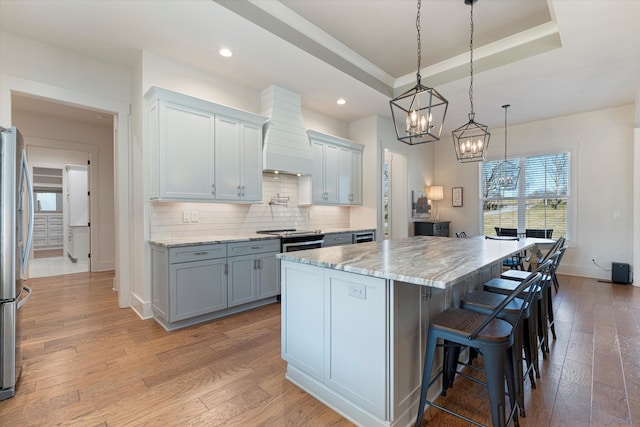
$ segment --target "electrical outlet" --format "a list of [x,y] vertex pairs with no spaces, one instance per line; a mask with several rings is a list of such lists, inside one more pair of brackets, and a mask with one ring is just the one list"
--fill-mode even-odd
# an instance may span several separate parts
[[350,296],[361,299],[366,299],[366,287],[363,285],[350,284],[349,287],[349,296]]
[[191,221],[191,212],[189,211],[183,211],[182,214],[183,214],[182,219],[183,223],[190,223]]
[[191,211],[191,222],[195,223],[199,222],[199,212],[197,211]]

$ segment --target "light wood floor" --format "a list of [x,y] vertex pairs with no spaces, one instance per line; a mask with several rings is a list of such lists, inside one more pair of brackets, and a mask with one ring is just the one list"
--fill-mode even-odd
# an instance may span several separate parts
[[[0,402],[0,425],[156,426],[213,425],[272,426],[346,426],[352,424],[284,379],[285,364],[280,358],[280,307],[276,304],[168,334],[152,320],[142,321],[130,309],[118,309],[116,294],[111,290],[113,273],[82,273],[71,275],[28,280],[35,294],[24,307],[25,363],[17,397]],[[528,415],[519,422],[523,426],[640,425],[640,289],[629,286],[603,284],[590,279],[562,276],[560,293],[555,298],[558,337],[551,349],[551,357],[542,364],[542,377],[536,390],[526,389]],[[448,393],[447,404],[463,402],[473,408],[473,416],[487,412],[487,400],[482,388],[457,380],[454,389]],[[428,425],[443,426],[467,425],[431,409]]]

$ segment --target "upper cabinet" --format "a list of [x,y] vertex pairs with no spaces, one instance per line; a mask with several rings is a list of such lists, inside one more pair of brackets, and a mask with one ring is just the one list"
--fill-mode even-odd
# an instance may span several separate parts
[[364,146],[348,140],[310,130],[308,132],[311,142],[313,157],[313,169],[311,177],[307,176],[300,177],[300,193],[299,198],[301,204],[355,205],[362,204],[362,155]]
[[146,95],[149,126],[148,130],[150,153],[150,198],[156,200],[222,201],[257,202],[262,201],[262,126],[267,118],[261,116],[152,86]]

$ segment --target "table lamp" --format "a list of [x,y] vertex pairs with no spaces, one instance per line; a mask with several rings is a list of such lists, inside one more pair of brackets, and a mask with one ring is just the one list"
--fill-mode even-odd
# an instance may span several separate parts
[[435,209],[434,220],[439,221],[438,205],[438,201],[443,200],[444,197],[443,186],[430,186],[427,190],[428,195],[428,199],[432,200],[435,205]]

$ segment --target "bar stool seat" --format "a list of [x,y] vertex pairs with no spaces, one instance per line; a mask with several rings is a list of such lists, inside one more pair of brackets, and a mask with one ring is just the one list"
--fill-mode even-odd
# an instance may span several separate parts
[[[508,322],[496,317],[528,286],[536,286],[542,276],[536,272],[530,279],[518,284],[515,290],[500,303],[488,316],[459,308],[449,308],[432,318],[429,323],[424,362],[420,401],[415,425],[420,426],[424,415],[425,403],[473,423],[474,421],[453,412],[426,399],[428,390],[441,375],[443,370],[431,381],[431,375],[438,339],[476,349],[483,355],[490,403],[492,426],[501,427],[512,421],[518,426],[518,405],[515,393],[515,381],[512,360],[512,347],[514,343],[514,327]],[[510,402],[509,415],[505,417],[505,378]]]

